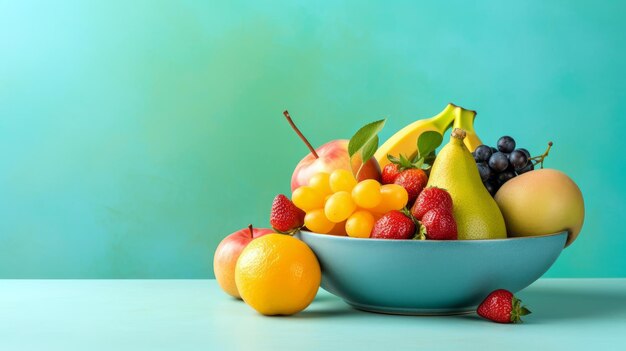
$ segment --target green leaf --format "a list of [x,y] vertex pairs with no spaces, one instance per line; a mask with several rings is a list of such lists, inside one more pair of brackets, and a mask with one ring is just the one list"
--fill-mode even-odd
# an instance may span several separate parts
[[400,154],[400,160],[403,166],[404,165],[409,165],[413,162],[407,158],[404,154]]
[[392,154],[388,154],[387,156],[388,160],[392,163],[398,164],[400,161],[400,159],[391,155]]
[[421,159],[417,159],[419,160],[412,165],[416,168],[422,169],[422,168],[424,164],[424,160],[420,158]]
[[367,162],[375,153],[378,148],[379,139],[377,135],[376,135],[371,139],[363,146],[361,154],[362,154],[362,158],[363,162]]
[[378,147],[378,139],[377,135],[384,126],[386,120],[382,119],[368,124],[359,129],[350,140],[348,147],[349,156],[351,157],[361,150],[364,150],[363,154],[364,156],[368,153],[373,149],[372,155],[367,158],[363,157],[363,160],[367,160],[371,157]]
[[427,164],[431,165],[434,164],[435,158],[436,160],[436,156],[434,152],[434,151],[430,153],[425,157],[424,158],[424,163]]
[[429,131],[422,133],[419,137],[417,142],[417,146],[418,152],[421,158],[422,158],[434,151],[442,142],[443,136],[437,132],[433,131]]
[[426,236],[427,232],[425,226],[421,225],[421,223],[420,222],[418,233],[419,240],[426,240]]
[[418,162],[421,158],[419,152],[416,152],[414,156],[411,160],[411,163],[414,163]]
[[406,155],[400,153],[399,157],[395,157],[391,155],[387,156],[390,162],[395,164],[399,166],[399,171],[402,171],[413,168],[420,168],[424,161],[416,157],[413,159],[409,160]]

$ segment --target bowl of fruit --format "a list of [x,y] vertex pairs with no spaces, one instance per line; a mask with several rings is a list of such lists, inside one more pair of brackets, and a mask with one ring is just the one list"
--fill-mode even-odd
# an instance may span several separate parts
[[[574,182],[562,172],[543,168],[543,163],[552,145],[543,154],[533,157],[526,149],[516,148],[515,140],[508,136],[501,137],[494,147],[484,145],[473,129],[475,112],[450,104],[440,114],[411,124],[399,131],[379,147],[377,134],[384,124],[384,120],[371,123],[363,127],[344,145],[328,143],[303,159],[292,175],[293,223],[281,229],[293,232],[312,249],[319,261],[322,273],[322,287],[357,308],[369,311],[402,314],[452,314],[472,311],[492,290],[501,289],[517,292],[541,277],[557,259],[563,248],[571,244],[581,230],[584,214],[582,194]],[[436,153],[445,136],[450,140]],[[341,148],[342,152],[332,152],[326,148]],[[452,133],[445,133],[452,126]]]

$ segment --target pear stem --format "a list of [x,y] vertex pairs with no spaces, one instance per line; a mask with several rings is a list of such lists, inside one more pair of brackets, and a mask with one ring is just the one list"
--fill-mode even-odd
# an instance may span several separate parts
[[466,137],[466,132],[464,129],[458,128],[454,128],[451,135],[453,137],[462,140]]
[[303,141],[309,149],[310,151],[316,159],[319,158],[319,157],[314,148],[297,127],[291,118],[287,110],[286,109],[283,113],[292,128]]
[[249,224],[248,227],[250,233],[250,237],[251,239],[255,238],[253,236],[253,225],[251,224]]

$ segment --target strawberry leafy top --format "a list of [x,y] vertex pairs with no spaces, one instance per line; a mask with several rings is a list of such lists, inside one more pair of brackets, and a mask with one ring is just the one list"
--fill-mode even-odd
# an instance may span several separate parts
[[398,157],[391,155],[387,155],[389,161],[399,166],[400,171],[412,168],[429,169],[434,161],[435,157],[434,153],[437,147],[440,146],[443,139],[442,135],[435,131],[426,131],[420,135],[417,141],[417,152],[414,157],[411,159],[401,153]]

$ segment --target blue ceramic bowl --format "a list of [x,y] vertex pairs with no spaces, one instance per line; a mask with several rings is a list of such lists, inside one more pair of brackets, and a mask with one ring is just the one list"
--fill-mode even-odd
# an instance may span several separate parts
[[526,287],[542,276],[555,261],[564,247],[567,237],[567,232],[541,236],[487,240],[441,241],[363,239],[325,235],[303,231],[297,234],[317,254],[322,270],[322,287],[356,308],[374,312],[401,314],[457,314],[475,311],[477,306],[491,291],[502,288],[514,293]]

